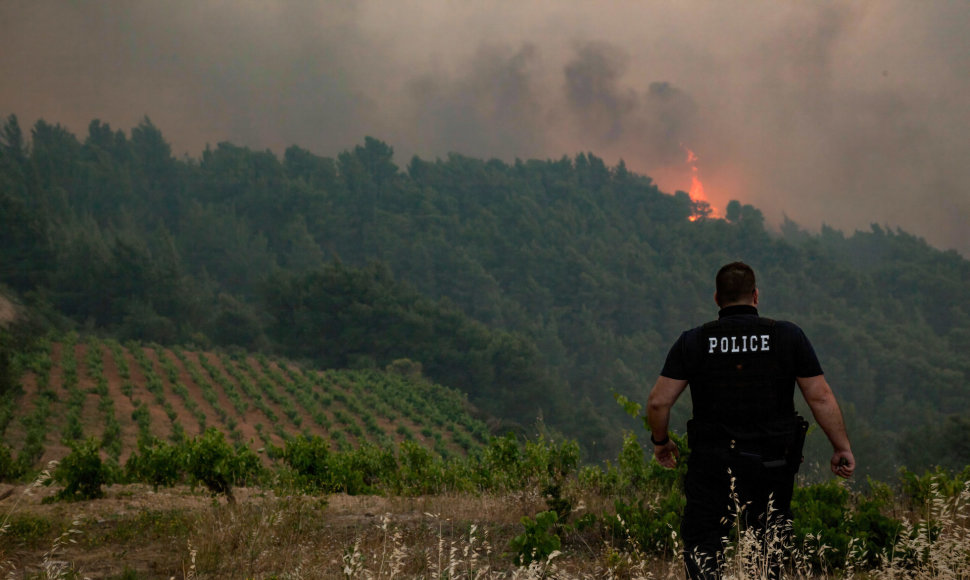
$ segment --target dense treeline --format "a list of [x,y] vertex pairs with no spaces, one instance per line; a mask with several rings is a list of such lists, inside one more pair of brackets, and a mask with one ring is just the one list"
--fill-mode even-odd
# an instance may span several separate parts
[[[64,128],[39,120],[27,138],[12,115],[0,129],[0,281],[54,324],[91,328],[117,337],[204,346],[233,345],[300,358],[324,366],[381,367],[400,357],[420,361],[431,379],[467,391],[472,401],[492,415],[528,426],[541,416],[545,424],[579,440],[590,458],[616,457],[621,431],[637,425],[612,400],[615,393],[642,400],[678,332],[717,315],[711,299],[713,271],[726,260],[743,259],[759,270],[764,315],[799,322],[813,341],[828,375],[843,402],[864,472],[887,476],[902,462],[917,470],[934,463],[953,467],[970,463],[970,401],[968,389],[970,334],[970,263],[954,252],[940,252],[907,233],[878,227],[849,236],[827,228],[815,236],[787,220],[778,236],[766,229],[760,210],[732,201],[725,219],[711,219],[707,208],[681,192],[666,195],[647,178],[587,154],[555,161],[486,161],[454,155],[434,161],[413,158],[403,170],[394,163],[392,148],[373,138],[331,160],[293,146],[281,156],[221,143],[195,159],[176,159],[158,128],[146,119],[127,134],[94,120],[83,142]],[[675,427],[690,413],[686,404],[676,407]],[[811,446],[825,447],[820,435],[812,434]]]

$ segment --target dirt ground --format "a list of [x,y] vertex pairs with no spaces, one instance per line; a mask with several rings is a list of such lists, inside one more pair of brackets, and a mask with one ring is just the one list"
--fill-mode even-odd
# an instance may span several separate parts
[[[78,578],[343,578],[349,564],[354,571],[349,577],[439,577],[440,570],[452,564],[491,572],[481,577],[510,577],[507,571],[515,569],[507,552],[509,540],[523,530],[519,519],[546,509],[542,498],[528,493],[487,496],[383,497],[373,496],[279,497],[262,489],[236,489],[236,505],[187,487],[154,490],[144,485],[117,485],[106,488],[107,497],[93,501],[44,503],[58,491],[53,487],[0,486],[0,512],[9,526],[0,537],[0,572],[12,571],[16,577],[34,577],[47,567],[49,575],[59,568],[78,572]],[[595,568],[604,555],[579,539],[559,561],[560,568],[576,569],[576,577],[596,577],[581,571]],[[392,553],[397,572],[391,573]]]

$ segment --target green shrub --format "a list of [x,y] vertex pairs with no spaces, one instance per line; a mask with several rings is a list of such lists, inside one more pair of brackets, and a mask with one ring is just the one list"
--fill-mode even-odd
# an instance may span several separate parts
[[502,437],[493,437],[483,451],[480,463],[481,477],[483,487],[493,489],[518,489],[524,484],[524,462],[522,450],[514,433],[508,433]]
[[829,570],[843,566],[850,550],[867,554],[865,564],[875,566],[878,562],[879,555],[892,546],[898,535],[902,523],[884,514],[892,508],[892,495],[887,486],[870,481],[870,493],[853,496],[845,485],[837,479],[822,483],[795,487],[791,508],[794,512],[793,529],[796,544],[804,544],[810,533],[813,540],[829,547],[825,552],[814,556],[810,564],[819,570]]
[[680,458],[675,469],[666,469],[650,458],[640,444],[635,434],[629,432],[624,435],[623,445],[615,467],[608,464],[605,470],[594,468],[584,468],[577,477],[580,481],[606,495],[615,495],[614,503],[615,513],[603,515],[603,523],[613,536],[625,538],[642,550],[659,553],[669,553],[675,546],[674,531],[678,532],[686,500],[683,494],[681,482],[686,472],[687,447],[683,438],[671,435],[680,450]]
[[300,489],[309,493],[334,491],[333,472],[331,468],[331,453],[329,443],[325,440],[317,436],[298,436],[288,440],[282,453],[282,458],[285,464],[292,468],[296,474],[296,482]]
[[388,448],[378,447],[368,442],[355,449],[348,449],[335,454],[331,463],[332,482],[335,489],[351,495],[378,493],[380,484],[392,481],[398,470],[398,465],[393,452]]
[[122,449],[121,430],[121,426],[113,414],[106,419],[106,423],[102,438],[102,443],[103,447],[109,456],[117,460],[120,456]]
[[62,433],[64,439],[75,442],[80,441],[83,437],[83,429],[80,417],[81,409],[76,407],[70,407],[67,412],[67,421]]
[[73,501],[95,499],[104,497],[102,486],[110,481],[110,470],[102,461],[100,454],[101,442],[95,438],[89,438],[82,441],[68,441],[67,445],[71,448],[71,452],[58,465],[53,474],[54,480],[66,486],[54,497],[59,500]]
[[548,484],[550,480],[561,481],[575,471],[578,466],[580,458],[580,452],[578,443],[571,440],[564,441],[558,444],[541,436],[535,440],[526,441],[522,450],[522,460],[520,466],[522,477],[533,480],[541,485]]
[[202,483],[214,495],[224,494],[230,503],[236,503],[232,490],[233,486],[242,485],[256,481],[261,472],[258,456],[247,447],[234,448],[226,440],[222,432],[210,427],[202,435],[185,443],[185,464],[188,475],[192,478],[193,484]]
[[406,440],[413,440],[414,438],[413,434],[407,427],[404,423],[398,425],[396,429],[396,433],[402,436]]
[[[578,468],[580,456],[578,443],[569,439],[558,444],[543,437],[521,443],[515,434],[510,432],[501,437],[492,437],[485,447],[473,454],[476,484],[483,489],[498,490],[522,489],[529,486],[541,489],[551,486],[559,485]],[[458,433],[454,441],[459,442]]]
[[156,492],[160,486],[171,487],[183,481],[185,469],[185,449],[183,445],[172,445],[156,439],[152,440],[140,440],[138,446],[138,452],[129,457],[125,467],[126,475],[130,480],[144,482],[152,485]]
[[670,553],[675,546],[674,531],[679,533],[681,520],[686,501],[681,489],[672,489],[657,497],[649,500],[642,498],[634,498],[616,499],[614,503],[616,514],[604,516],[604,522],[614,536],[624,538],[630,541],[643,551],[659,553]]
[[520,520],[526,530],[511,540],[509,546],[513,553],[513,561],[518,566],[526,566],[532,562],[544,559],[561,548],[561,541],[554,528],[559,517],[554,510],[537,513],[534,520],[526,515]]
[[402,442],[399,446],[399,458],[400,468],[397,472],[395,491],[400,494],[415,494],[415,495],[440,493],[443,489],[445,478],[445,467],[440,459],[436,458],[431,452],[416,442],[408,440]]
[[22,472],[18,464],[13,459],[10,447],[5,443],[0,443],[0,481],[7,481],[12,480],[20,476]]
[[959,472],[954,472],[938,466],[931,470],[925,471],[922,475],[918,475],[904,467],[900,469],[900,477],[904,496],[909,499],[909,508],[918,509],[925,505],[937,496],[954,497],[962,491],[965,482],[970,481],[970,464]]

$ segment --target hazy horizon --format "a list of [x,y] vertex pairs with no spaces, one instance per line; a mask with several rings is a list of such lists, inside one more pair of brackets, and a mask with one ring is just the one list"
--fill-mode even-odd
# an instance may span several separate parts
[[[0,7],[0,115],[16,114],[26,130],[39,118],[64,125],[83,139],[90,121],[97,118],[127,132],[147,114],[179,155],[199,156],[205,147],[224,141],[279,153],[293,144],[330,157],[373,136],[393,146],[400,167],[414,155],[432,159],[453,152],[476,157],[556,159],[586,151],[654,178],[663,191],[690,190],[693,166],[712,205],[721,211],[731,198],[757,206],[774,225],[786,216],[812,231],[824,223],[849,233],[875,223],[911,232],[936,246],[970,255],[970,164],[962,162],[970,147],[966,132],[970,110],[965,104],[970,74],[970,4],[905,2],[805,3],[684,1],[680,2],[601,3],[555,0],[529,2],[276,2],[195,0],[137,4],[114,1],[78,5],[48,1],[7,0]],[[687,163],[688,148],[698,156],[695,164]]]

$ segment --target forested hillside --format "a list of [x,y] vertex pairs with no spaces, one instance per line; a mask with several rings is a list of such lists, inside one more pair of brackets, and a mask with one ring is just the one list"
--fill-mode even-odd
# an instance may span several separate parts
[[[236,345],[255,352],[286,356],[324,368],[383,368],[397,358],[416,360],[433,381],[464,391],[481,410],[529,432],[536,421],[579,441],[588,459],[615,458],[625,429],[639,428],[614,401],[614,393],[642,401],[679,331],[715,317],[712,274],[725,262],[743,258],[758,271],[763,315],[795,321],[806,330],[844,407],[862,472],[885,477],[903,463],[912,468],[970,463],[970,307],[970,263],[955,252],[940,252],[910,234],[881,227],[848,235],[826,228],[812,235],[788,220],[777,234],[767,230],[759,209],[732,201],[725,219],[714,219],[684,193],[662,193],[650,179],[586,154],[558,160],[487,161],[460,156],[395,164],[390,146],[373,138],[331,160],[292,146],[282,156],[221,143],[195,158],[176,159],[159,129],[146,119],[127,134],[95,120],[83,138],[41,120],[26,134],[12,115],[0,129],[0,281],[15,299],[31,309],[35,326],[93,331],[109,337],[206,348]],[[689,411],[687,400],[677,406],[674,427],[681,429]],[[825,447],[819,433],[811,434],[812,448]]]

